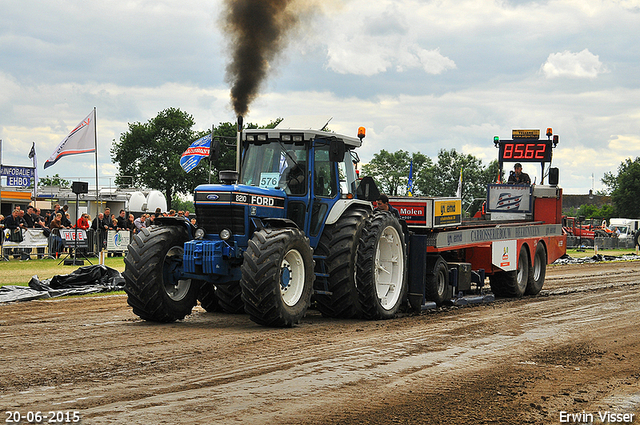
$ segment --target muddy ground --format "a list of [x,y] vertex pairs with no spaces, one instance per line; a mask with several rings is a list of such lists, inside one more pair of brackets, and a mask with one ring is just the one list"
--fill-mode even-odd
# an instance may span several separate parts
[[267,329],[254,324],[247,316],[205,312],[198,306],[186,320],[171,324],[145,323],[131,312],[124,295],[17,303],[0,306],[0,404],[5,422],[16,417],[7,412],[77,412],[83,424],[516,424],[603,423],[599,415],[614,414],[613,418],[640,423],[640,261],[635,262],[550,266],[541,296],[471,307],[441,309],[387,321],[331,320],[311,310],[299,326],[291,329]]

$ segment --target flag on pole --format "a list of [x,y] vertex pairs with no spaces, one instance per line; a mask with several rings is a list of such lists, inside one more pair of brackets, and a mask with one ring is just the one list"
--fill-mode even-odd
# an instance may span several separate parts
[[180,161],[180,165],[187,173],[194,169],[199,163],[202,158],[210,156],[211,134],[209,134],[193,142],[181,156]]
[[412,195],[413,189],[413,179],[412,175],[413,171],[413,163],[411,159],[407,188],[408,188],[408,196],[414,196]]
[[463,175],[463,171],[461,167],[460,173],[457,191],[456,193],[456,197],[461,198],[462,198],[462,189]]
[[62,140],[49,159],[44,164],[45,169],[55,164],[62,157],[70,155],[95,152],[96,138],[96,129],[94,124],[95,116],[95,108],[90,114],[71,131],[71,133]]
[[35,142],[33,142],[32,147],[29,153],[28,158],[32,159],[34,170],[34,198],[38,197],[37,196],[38,176],[36,151],[35,148]]

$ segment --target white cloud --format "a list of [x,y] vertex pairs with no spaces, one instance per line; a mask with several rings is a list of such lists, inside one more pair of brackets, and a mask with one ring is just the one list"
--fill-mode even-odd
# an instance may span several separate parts
[[357,37],[349,42],[345,40],[341,43],[334,44],[328,48],[327,68],[341,74],[349,74],[369,76],[385,72],[394,67],[397,72],[402,72],[414,68],[420,68],[428,74],[436,75],[457,67],[455,62],[449,58],[442,55],[439,49],[429,50],[424,49],[416,44],[406,45],[400,40],[395,42],[388,40],[382,40],[374,41],[366,40],[361,37]]
[[574,78],[585,78],[594,79],[600,74],[607,71],[606,67],[599,61],[599,56],[591,53],[587,48],[578,53],[574,53],[567,51],[550,54],[546,62],[542,65],[541,70],[547,78],[567,77]]
[[[554,128],[561,138],[554,156],[554,164],[561,168],[561,181],[566,193],[586,193],[591,185],[590,174],[595,173],[597,186],[604,171],[614,171],[623,158],[638,155],[640,127],[638,76],[640,48],[629,29],[640,28],[639,0],[377,0],[339,0],[322,2],[325,12],[307,17],[291,40],[245,120],[261,124],[289,115],[320,114],[335,117],[329,126],[336,132],[353,135],[360,125],[368,128],[360,156],[365,163],[380,149],[418,151],[433,157],[442,147],[472,154],[487,162],[496,157],[492,136],[509,137],[512,128]],[[234,118],[224,77],[226,59],[224,39],[216,15],[222,9],[221,0],[186,0],[178,6],[169,0],[108,1],[86,4],[78,0],[25,1],[4,3],[0,21],[0,130],[4,164],[28,165],[27,151],[36,140],[39,159],[44,160],[72,127],[96,105],[98,112],[100,174],[115,174],[108,147],[133,121],[145,122],[167,107],[176,107],[194,116],[197,131]],[[80,155],[46,171],[67,177],[92,175],[93,157]],[[601,78],[610,69],[613,78]]]
[[321,39],[317,38],[313,41],[326,44],[327,55],[326,68],[338,73],[369,76],[393,70],[399,73],[412,69],[421,69],[428,74],[436,75],[456,67],[455,62],[441,53],[441,50],[435,42],[424,39],[424,29],[416,27],[412,12],[419,6],[409,2],[403,6],[397,2],[383,1],[375,4],[359,0],[355,0],[348,3],[340,16],[329,15],[329,19],[335,20],[334,27],[339,27],[341,31],[326,31]]
[[440,54],[439,49],[431,50],[426,50],[422,49],[416,53],[420,60],[420,62],[424,70],[429,74],[440,74],[449,69],[455,69],[456,65],[454,61]]

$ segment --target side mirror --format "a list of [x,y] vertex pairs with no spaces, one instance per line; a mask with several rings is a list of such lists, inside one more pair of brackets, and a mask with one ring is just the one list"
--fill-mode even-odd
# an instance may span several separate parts
[[340,140],[331,140],[330,144],[329,155],[329,160],[332,162],[341,162],[344,160],[345,150],[345,146],[344,141]]
[[360,182],[356,192],[357,199],[364,200],[372,202],[379,199],[380,193],[373,178],[369,176],[365,176]]
[[220,140],[217,138],[213,140],[212,140],[211,144],[209,157],[210,161],[217,161],[219,158],[221,150],[221,144]]

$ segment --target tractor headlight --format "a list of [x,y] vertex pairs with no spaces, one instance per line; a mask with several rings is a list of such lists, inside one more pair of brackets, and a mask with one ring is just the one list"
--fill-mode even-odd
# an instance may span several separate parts
[[225,241],[231,238],[232,234],[230,230],[228,229],[224,229],[220,231],[219,235],[221,239]]
[[195,239],[199,239],[199,240],[203,239],[206,233],[204,229],[202,228],[197,228],[194,235],[195,237]]

